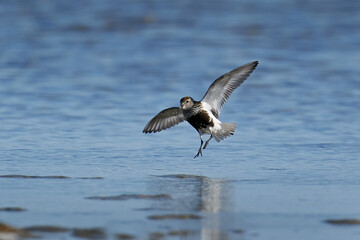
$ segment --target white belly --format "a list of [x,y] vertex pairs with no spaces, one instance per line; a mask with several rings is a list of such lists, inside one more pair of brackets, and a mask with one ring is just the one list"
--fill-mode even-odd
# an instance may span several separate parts
[[202,103],[203,108],[204,108],[210,117],[211,120],[213,121],[214,125],[213,127],[210,127],[206,129],[201,129],[201,131],[202,133],[216,135],[221,129],[221,122],[215,117],[211,111],[211,106],[206,103]]

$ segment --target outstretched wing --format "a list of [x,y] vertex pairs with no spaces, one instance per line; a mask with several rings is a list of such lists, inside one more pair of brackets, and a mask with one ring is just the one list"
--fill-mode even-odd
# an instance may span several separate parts
[[253,62],[249,63],[239,67],[223,75],[214,81],[210,86],[208,90],[201,101],[210,105],[212,109],[211,110],[217,118],[221,109],[233,91],[235,89],[243,83],[256,67],[258,64],[258,60]]
[[156,133],[176,125],[185,120],[182,109],[181,109],[177,107],[172,107],[162,111],[150,120],[145,127],[143,131],[143,133]]

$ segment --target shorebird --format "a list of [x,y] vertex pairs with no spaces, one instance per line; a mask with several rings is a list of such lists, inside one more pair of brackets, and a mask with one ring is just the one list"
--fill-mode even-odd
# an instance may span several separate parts
[[[199,102],[188,96],[180,99],[180,107],[173,107],[165,109],[159,113],[149,121],[143,130],[143,133],[156,133],[176,125],[186,120],[196,129],[200,136],[201,143],[198,151],[194,158],[202,155],[202,149],[205,149],[212,138],[219,142],[229,136],[234,134],[236,127],[236,123],[221,123],[218,118],[222,107],[235,89],[242,84],[258,65],[258,60],[239,67],[221,76],[212,83],[203,97]],[[210,134],[210,138],[205,143],[203,148],[203,134]]]

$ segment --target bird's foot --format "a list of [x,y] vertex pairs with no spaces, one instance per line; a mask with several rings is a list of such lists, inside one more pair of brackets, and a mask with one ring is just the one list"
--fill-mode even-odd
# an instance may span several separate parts
[[199,157],[201,155],[202,157],[202,152],[201,147],[200,147],[197,154],[194,156],[194,158]]

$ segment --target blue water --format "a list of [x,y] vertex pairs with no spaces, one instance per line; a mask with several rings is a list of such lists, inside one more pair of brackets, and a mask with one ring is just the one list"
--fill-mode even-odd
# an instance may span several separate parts
[[[139,239],[151,239],[149,235],[157,231],[165,234],[165,239],[360,239],[360,226],[334,226],[323,222],[327,219],[360,219],[360,69],[360,13],[360,1],[290,1],[286,0],[264,1],[59,1],[19,1],[0,1],[0,175],[68,176],[68,179],[0,178],[0,207],[21,207],[28,210],[23,212],[0,212],[0,222],[19,227],[38,225],[53,225],[71,228],[103,228],[110,240],[118,233],[128,233]],[[143,134],[142,129],[151,118],[164,108],[178,106],[181,97],[191,96],[198,101],[217,77],[241,65],[258,59],[259,66],[244,84],[233,93],[220,115],[220,121],[239,123],[235,135],[219,143],[212,141],[201,157],[193,159],[200,143],[198,134],[187,122],[157,134]],[[172,200],[141,200],[112,201],[90,200],[85,197],[130,194],[164,194],[171,195]],[[194,214],[203,217],[199,220],[150,220],[149,215]],[[45,239],[78,239],[70,233],[45,235]],[[170,231],[189,230],[187,236],[169,236]],[[175,174],[189,174],[203,177],[178,178]],[[82,177],[100,177],[104,179],[78,179]]]

